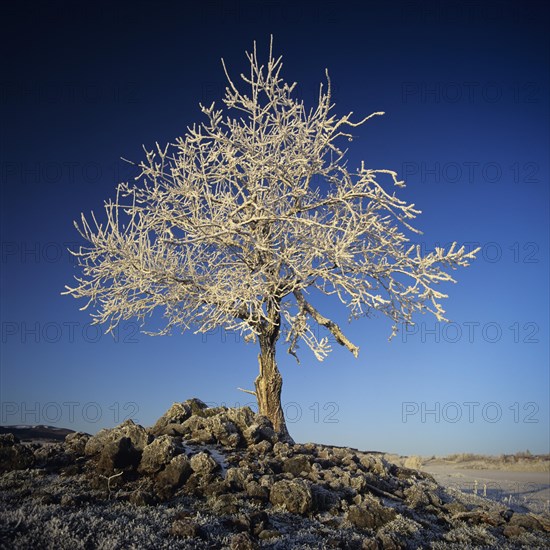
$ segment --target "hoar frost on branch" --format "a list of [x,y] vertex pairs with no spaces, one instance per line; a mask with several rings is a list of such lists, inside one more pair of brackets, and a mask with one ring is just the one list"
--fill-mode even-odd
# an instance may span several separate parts
[[157,307],[163,310],[167,325],[156,334],[169,333],[174,326],[204,333],[220,327],[238,331],[252,341],[270,328],[285,334],[289,352],[294,355],[302,340],[321,361],[330,351],[328,338],[317,338],[314,325],[321,325],[357,357],[359,348],[347,339],[338,325],[321,314],[311,302],[312,291],[335,296],[349,309],[350,319],[380,311],[392,320],[394,336],[400,323],[413,323],[414,312],[432,312],[440,322],[446,320],[440,300],[447,296],[435,288],[442,282],[455,282],[444,269],[467,265],[477,252],[455,247],[422,255],[419,246],[412,246],[404,231],[421,233],[410,225],[420,211],[385,190],[376,178],[389,177],[397,188],[405,185],[393,170],[349,169],[339,140],[352,141],[351,130],[381,112],[376,112],[358,122],[351,122],[351,113],[339,118],[332,113],[330,78],[325,91],[321,84],[317,108],[309,110],[292,96],[296,84],[289,86],[280,78],[281,58],[274,58],[271,47],[267,66],[259,65],[255,46],[249,54],[250,74],[240,76],[248,86],[246,95],[237,88],[222,64],[229,82],[223,102],[236,116],[224,115],[224,110],[200,105],[207,121],[189,128],[186,135],[175,143],[145,151],[146,160],[139,164],[138,184],[119,183],[115,200],[105,202],[106,221],[99,224],[92,212],[91,223],[83,215],[78,230],[89,245],[76,252],[83,274],[65,293],[89,299],[86,307],[95,304],[94,323],[107,323],[111,332],[122,320],[138,317],[143,322]]

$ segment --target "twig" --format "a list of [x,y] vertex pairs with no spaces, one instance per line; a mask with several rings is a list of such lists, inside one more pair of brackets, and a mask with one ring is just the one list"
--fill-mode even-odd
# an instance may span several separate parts
[[248,390],[238,387],[237,389],[246,393],[248,393],[252,395],[257,396],[256,392],[249,390]]
[[400,501],[404,501],[403,500],[402,498],[382,490],[378,488],[367,483],[366,482],[365,486],[369,491],[380,496],[382,496],[391,499]]
[[109,477],[108,476],[100,475],[100,477],[107,479],[108,483],[109,497],[110,500],[111,492],[111,488],[110,483],[112,479],[119,476],[123,474],[123,471],[122,471],[117,474],[115,474]]

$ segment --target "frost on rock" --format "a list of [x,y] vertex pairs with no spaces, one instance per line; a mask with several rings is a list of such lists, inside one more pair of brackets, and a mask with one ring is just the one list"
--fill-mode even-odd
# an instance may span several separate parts
[[[99,452],[80,456],[72,451],[75,440],[86,439],[81,436],[67,437],[64,443],[23,444],[6,435],[0,441],[8,450],[18,444],[27,451],[18,454],[22,463],[10,461],[0,479],[0,548],[157,548],[161,549],[254,548],[284,549],[289,548],[433,548],[544,548],[550,534],[550,519],[547,515],[519,513],[488,499],[448,490],[437,484],[429,474],[392,464],[376,454],[312,443],[301,444],[242,437],[237,447],[220,443],[196,444],[180,435],[158,434],[141,450],[137,450],[127,434],[137,426],[127,423],[102,431],[99,440],[106,442]],[[266,420],[238,409],[198,407],[182,424],[195,417],[201,420],[232,419],[238,431],[270,427]],[[25,462],[28,455],[42,457],[30,466]],[[132,463],[115,462],[131,456]],[[195,430],[204,431],[205,425],[198,423]],[[215,431],[216,421],[208,425]],[[197,439],[192,431],[189,440]]]

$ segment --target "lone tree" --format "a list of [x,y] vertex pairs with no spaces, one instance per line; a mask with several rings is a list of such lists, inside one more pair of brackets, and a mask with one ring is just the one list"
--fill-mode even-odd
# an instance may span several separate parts
[[175,327],[202,333],[221,327],[241,333],[247,341],[259,342],[259,370],[254,391],[260,413],[268,417],[282,437],[289,438],[281,405],[282,378],[276,364],[276,343],[282,335],[295,358],[300,340],[322,361],[331,350],[328,337],[318,338],[315,324],[320,325],[356,357],[360,349],[346,337],[339,326],[314,307],[315,294],[334,296],[349,309],[350,320],[379,311],[392,319],[394,336],[400,323],[412,324],[413,312],[432,312],[439,321],[445,320],[440,300],[447,296],[434,288],[441,282],[455,282],[443,267],[467,266],[477,251],[438,249],[422,256],[420,247],[411,245],[403,230],[421,233],[408,223],[421,212],[387,191],[376,181],[378,176],[390,178],[397,187],[405,186],[394,171],[366,169],[363,162],[357,170],[349,171],[339,140],[352,141],[349,130],[382,113],[378,111],[355,123],[350,120],[352,113],[339,118],[332,113],[330,78],[325,91],[321,83],[317,107],[309,110],[292,95],[296,84],[286,85],[280,77],[281,57],[274,59],[271,44],[267,66],[259,65],[256,49],[246,55],[250,63],[250,75],[241,77],[248,87],[244,95],[229,77],[223,58],[222,63],[228,81],[223,102],[236,118],[224,116],[224,110],[200,105],[207,121],[187,129],[187,135],[164,147],[145,152],[136,184],[125,182],[117,186],[116,201],[105,201],[106,221],[99,224],[92,212],[92,224],[83,216],[75,225],[89,245],[76,252],[83,275],[63,293],[89,299],[84,309],[95,304],[94,323],[107,323],[109,333],[123,320],[137,317],[142,323],[159,307],[167,322],[151,335],[167,334]]

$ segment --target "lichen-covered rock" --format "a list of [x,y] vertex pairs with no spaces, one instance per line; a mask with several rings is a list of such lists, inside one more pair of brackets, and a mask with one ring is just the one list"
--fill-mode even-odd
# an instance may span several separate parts
[[349,507],[346,516],[349,521],[356,527],[360,529],[371,529],[375,530],[394,519],[396,515],[396,513],[393,509],[385,507],[372,501],[361,505],[353,505]]
[[317,511],[328,511],[340,508],[340,498],[337,492],[328,489],[318,484],[312,484],[311,488],[313,509]]
[[124,437],[129,438],[134,448],[139,451],[143,451],[144,447],[152,440],[152,436],[140,425],[136,424],[130,418],[114,428],[110,429],[103,429],[93,436],[86,442],[85,449],[86,456],[91,456],[99,454],[108,443],[115,442]]
[[542,523],[536,518],[531,515],[514,513],[509,520],[509,525],[521,528],[528,531],[546,531]]
[[20,443],[20,441],[14,434],[10,433],[6,433],[4,434],[0,434],[0,449],[5,448],[12,447],[16,444]]
[[118,470],[135,469],[139,463],[141,454],[133,445],[129,437],[122,437],[106,444],[101,450],[97,464],[97,470],[104,475],[113,475]]
[[210,500],[211,507],[213,512],[219,515],[226,515],[233,514],[237,513],[239,509],[238,496],[229,492],[228,494],[214,495]]
[[177,455],[182,453],[182,449],[178,446],[172,437],[167,435],[162,435],[153,440],[151,443],[144,447],[138,470],[142,473],[147,474],[155,474],[161,470]]
[[248,466],[244,467],[234,467],[228,468],[226,472],[225,479],[233,489],[238,490],[243,490],[247,479],[250,474],[251,477],[251,471]]
[[34,451],[35,466],[54,472],[73,464],[75,456],[74,454],[66,452],[66,447],[60,443],[54,443],[52,444],[42,445]]
[[265,417],[261,415],[255,415],[253,423],[247,427],[243,433],[243,435],[248,445],[253,445],[265,440],[269,442],[273,445],[278,442],[278,437],[271,422]]
[[156,436],[161,435],[172,435],[182,433],[181,426],[185,421],[194,416],[198,418],[202,418],[212,413],[213,409],[209,409],[205,403],[198,399],[193,398],[184,402],[178,403],[174,403],[157,421],[153,427],[149,429],[150,433]]
[[265,501],[269,500],[270,491],[268,487],[261,485],[258,481],[254,480],[249,480],[245,485],[245,491],[249,497]]
[[36,461],[32,450],[25,445],[18,443],[18,439],[11,433],[0,435],[0,473],[12,470],[20,470],[32,467]]
[[201,452],[196,454],[191,457],[190,462],[191,467],[194,472],[200,475],[206,475],[210,474],[219,468],[219,464],[206,452]]
[[255,422],[256,414],[248,407],[241,407],[239,408],[227,409],[226,414],[228,419],[235,424],[239,431],[242,433],[251,426]]
[[273,505],[277,505],[284,506],[289,512],[299,514],[305,514],[311,511],[313,507],[313,500],[311,490],[308,484],[302,480],[297,479],[295,480],[282,480],[275,483],[271,487],[269,499]]
[[283,462],[282,468],[284,472],[290,473],[295,476],[300,476],[302,473],[306,475],[311,471],[311,465],[309,457],[300,453],[299,455],[294,456],[287,459]]
[[363,469],[379,476],[384,476],[388,475],[389,470],[391,466],[383,459],[375,456],[369,455],[364,455],[359,458],[359,462]]
[[82,432],[73,432],[68,434],[65,438],[65,449],[73,453],[78,456],[83,456],[85,453],[85,448],[88,441],[92,436],[86,433]]
[[163,470],[156,476],[157,482],[160,485],[171,489],[175,489],[183,485],[191,475],[192,471],[191,465],[189,459],[184,454],[180,454],[173,457]]
[[218,415],[205,419],[206,421],[203,429],[211,433],[217,443],[227,447],[236,448],[241,441],[241,436],[239,433],[235,424],[227,419],[226,415]]

